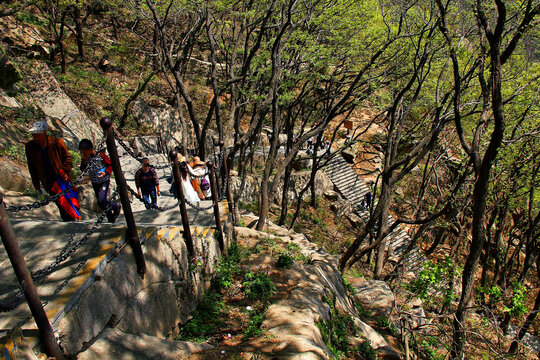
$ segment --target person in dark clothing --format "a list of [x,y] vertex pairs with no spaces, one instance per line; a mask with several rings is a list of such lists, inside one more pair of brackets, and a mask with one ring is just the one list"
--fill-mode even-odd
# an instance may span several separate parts
[[142,165],[140,169],[138,169],[135,175],[135,181],[138,193],[138,195],[143,197],[147,203],[145,204],[146,209],[150,209],[151,207],[148,203],[150,203],[154,206],[157,206],[157,196],[160,196],[159,183],[157,172],[150,166],[148,158],[142,158]]
[[[25,148],[29,173],[30,173],[33,185],[38,193],[42,193],[42,187],[50,195],[56,194],[53,188],[59,176],[64,181],[71,181],[72,160],[71,156],[63,140],[47,135],[47,124],[45,120],[41,120],[34,123],[29,130],[32,134],[32,140],[26,143]],[[57,201],[56,204],[59,209],[61,217],[63,221],[73,221],[74,219]]]
[[370,190],[368,190],[367,194],[366,192],[363,199],[362,206],[364,210],[369,210],[371,206],[372,198],[372,194]]
[[82,158],[80,167],[81,171],[87,170],[87,172],[97,199],[98,206],[103,210],[110,206],[110,208],[106,215],[109,222],[114,223],[119,216],[121,207],[120,205],[107,199],[110,182],[110,175],[112,172],[112,165],[109,157],[103,152],[95,153],[93,143],[88,139],[82,139],[79,144],[79,149]]

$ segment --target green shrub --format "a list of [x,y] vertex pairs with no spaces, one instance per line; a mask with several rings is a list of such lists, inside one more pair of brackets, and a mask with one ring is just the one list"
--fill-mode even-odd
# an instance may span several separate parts
[[311,256],[310,255],[306,255],[302,253],[298,253],[294,258],[295,260],[300,261],[304,264],[310,264],[312,260]]
[[371,346],[368,340],[364,340],[356,349],[356,353],[357,351],[364,359],[369,360],[376,360],[377,356],[376,352]]
[[244,270],[239,265],[245,255],[243,250],[238,246],[236,242],[233,242],[230,247],[227,255],[220,258],[215,270],[214,276],[211,281],[211,289],[217,292],[228,289],[233,284],[233,276],[238,275],[243,275]]
[[4,150],[0,151],[0,156],[5,156],[9,158],[23,162],[27,160],[26,159],[25,150],[23,145],[13,145]]
[[399,332],[395,325],[386,317],[382,316],[381,316],[377,318],[377,324],[380,328],[385,330],[389,332],[389,333],[393,335],[397,335]]
[[406,288],[415,294],[421,299],[429,302],[433,297],[427,296],[431,293],[438,293],[443,295],[443,306],[449,305],[454,296],[454,290],[452,284],[455,282],[452,280],[460,274],[460,270],[450,257],[446,257],[443,262],[435,263],[428,261],[424,264],[424,268],[416,279],[408,284]]
[[344,285],[346,289],[350,294],[354,296],[357,294],[356,290],[352,284],[343,276],[342,277],[342,278]]
[[262,299],[263,301],[267,301],[269,297],[273,295],[276,290],[276,286],[272,282],[268,275],[264,273],[250,273],[245,274],[243,283],[242,284],[245,292],[250,299]]
[[355,308],[357,309],[359,316],[362,319],[370,319],[371,317],[371,312],[363,307],[363,305],[357,302],[355,304]]
[[280,268],[287,268],[291,266],[294,262],[294,260],[292,256],[287,253],[283,253],[278,258],[276,266]]

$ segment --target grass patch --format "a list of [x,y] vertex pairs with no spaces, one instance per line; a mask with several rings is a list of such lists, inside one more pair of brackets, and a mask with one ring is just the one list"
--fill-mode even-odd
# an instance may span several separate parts
[[264,308],[258,311],[253,312],[251,316],[247,327],[245,331],[244,332],[244,337],[247,339],[260,335],[264,332],[261,328],[261,327],[267,307],[264,307]]
[[221,257],[215,271],[215,275],[211,281],[211,290],[217,292],[228,289],[233,284],[234,276],[243,276],[245,271],[240,265],[241,260],[246,257],[246,253],[244,249],[240,248],[236,242],[233,242],[230,247],[227,256]]
[[204,296],[203,300],[199,305],[197,310],[193,314],[193,318],[180,328],[180,333],[177,339],[179,340],[201,342],[205,341],[209,338],[211,334],[224,323],[220,320],[220,316],[225,307],[225,306],[220,295],[214,292],[209,292]]

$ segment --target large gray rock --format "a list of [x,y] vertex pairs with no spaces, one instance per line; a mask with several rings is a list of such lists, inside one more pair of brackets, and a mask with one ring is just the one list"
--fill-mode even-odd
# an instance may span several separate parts
[[366,340],[368,340],[372,348],[376,350],[380,357],[386,359],[392,359],[399,360],[400,356],[391,348],[383,337],[379,334],[370,326],[359,319],[354,317],[354,323],[357,330],[362,336],[350,339],[353,346],[358,346]]
[[133,139],[131,145],[136,154],[140,153],[144,156],[151,154],[161,153],[162,148],[161,145],[160,140],[158,136],[138,136]]
[[336,213],[339,217],[345,216],[349,216],[352,213],[353,209],[351,202],[347,200],[343,199],[342,200],[336,201],[332,203],[330,207],[332,211]]
[[[163,102],[146,99],[138,99],[133,104],[132,109],[132,115],[142,124],[150,128],[156,133],[160,133],[165,143],[169,149],[182,145],[182,140],[189,130],[183,127],[187,126],[177,109]],[[189,142],[190,138],[185,140]],[[191,147],[190,143],[187,147]]]
[[0,177],[0,186],[4,189],[19,192],[25,192],[25,190],[34,190],[31,180],[30,175],[27,169],[6,158],[0,158],[0,167],[5,175]]
[[78,144],[81,139],[88,138],[97,144],[103,137],[103,132],[96,122],[88,118],[64,92],[50,70],[46,63],[39,61],[28,61],[27,63],[18,63],[22,68],[26,81],[27,87],[34,103],[49,117],[48,125],[55,134],[62,137],[70,149],[74,150],[78,149]]
[[[262,326],[266,334],[252,340],[248,344],[264,354],[277,358],[298,359],[329,359],[333,357],[323,340],[320,331],[316,324],[321,321],[330,321],[331,313],[328,300],[335,301],[335,307],[339,312],[351,315],[358,333],[359,337],[349,339],[352,345],[358,345],[367,339],[380,356],[391,359],[399,359],[399,355],[391,348],[382,336],[355,316],[356,310],[353,303],[349,297],[338,268],[338,257],[329,254],[308,241],[304,235],[282,229],[281,235],[273,235],[280,228],[270,222],[265,230],[274,233],[267,236],[278,237],[285,242],[293,242],[299,245],[303,254],[310,256],[312,260],[309,265],[297,265],[279,274],[284,277],[283,282],[296,284],[288,298],[270,306],[265,314]],[[251,229],[239,228],[234,228],[238,235],[258,238],[264,234]],[[249,222],[257,219],[251,215],[243,219]],[[256,263],[263,263],[262,258],[257,258]]]
[[93,342],[87,350],[77,355],[77,359],[82,360],[149,360],[153,359],[158,360],[169,360],[184,359],[203,351],[210,350],[214,347],[205,343],[199,344],[190,342],[172,341],[160,339],[149,335],[126,333],[118,329],[106,329],[100,338]]
[[365,223],[359,216],[354,213],[351,213],[347,215],[347,218],[351,224],[351,225],[357,229],[361,229],[364,225]]
[[371,310],[373,316],[383,316],[387,318],[390,317],[395,306],[395,298],[393,293],[389,286],[383,281],[371,280],[358,283],[353,285],[357,293],[356,298],[365,308]]
[[10,108],[20,108],[23,106],[13,97],[8,96],[1,88],[0,91],[0,106]]
[[2,42],[10,47],[11,52],[19,53],[28,55],[32,57],[39,56],[47,56],[49,53],[49,48],[46,41],[43,38],[37,28],[29,25],[21,26],[19,22],[13,17],[7,16],[9,17],[3,17],[0,23],[0,32],[2,35]]

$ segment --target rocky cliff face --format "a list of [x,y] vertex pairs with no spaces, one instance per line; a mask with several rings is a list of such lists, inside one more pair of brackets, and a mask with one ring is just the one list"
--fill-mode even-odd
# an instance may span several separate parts
[[32,60],[27,62],[20,62],[19,64],[23,72],[28,87],[29,93],[35,105],[41,109],[45,115],[50,117],[49,125],[60,134],[70,149],[77,149],[79,141],[85,137],[96,143],[102,138],[102,130],[97,123],[97,119],[89,119],[64,92],[47,65],[44,62]]

